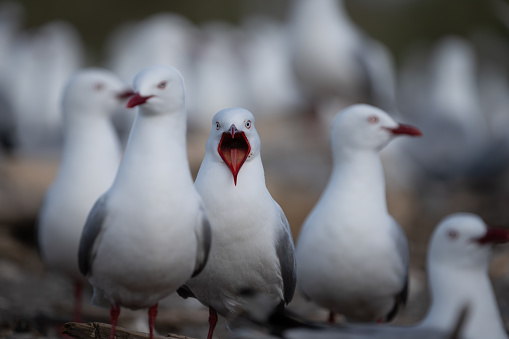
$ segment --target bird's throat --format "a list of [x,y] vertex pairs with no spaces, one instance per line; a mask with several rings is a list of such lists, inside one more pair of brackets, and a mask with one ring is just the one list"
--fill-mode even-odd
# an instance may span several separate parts
[[244,133],[243,132],[239,132],[232,135],[224,132],[218,147],[218,152],[225,163],[229,168],[233,176],[235,186],[237,182],[237,176],[242,166],[246,160],[250,152],[250,145]]

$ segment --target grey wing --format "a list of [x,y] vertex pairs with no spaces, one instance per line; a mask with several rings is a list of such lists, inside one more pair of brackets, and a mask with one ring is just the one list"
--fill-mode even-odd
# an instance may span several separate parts
[[211,245],[211,229],[209,221],[207,216],[202,205],[200,207],[199,223],[195,230],[195,233],[198,241],[197,248],[197,252],[195,270],[193,273],[192,277],[197,276],[203,269],[207,263]]
[[395,221],[397,227],[396,238],[396,246],[399,254],[402,259],[405,269],[405,283],[403,288],[398,296],[402,303],[405,304],[407,300],[408,294],[409,272],[409,249],[408,242],[406,236],[404,232]]
[[93,249],[95,244],[103,230],[103,226],[106,216],[106,195],[102,195],[95,203],[89,214],[82,232],[78,253],[78,262],[80,271],[85,277],[90,273],[93,260],[95,256]]
[[44,221],[44,214],[46,213],[49,197],[52,188],[51,186],[45,194],[38,214],[37,213],[35,224],[36,226],[34,231],[35,231],[34,237],[37,239],[37,249],[40,256],[44,259],[45,257],[44,253],[44,249],[42,247],[42,239],[41,241],[42,228],[44,224],[43,219]]
[[404,283],[403,287],[399,293],[395,297],[395,303],[393,308],[386,317],[386,321],[392,320],[396,315],[400,306],[406,304],[408,298],[409,286],[409,251],[408,242],[406,236],[404,232],[394,219],[394,228],[395,244],[399,255],[402,260],[405,270]]
[[286,305],[292,300],[296,286],[296,271],[295,248],[291,231],[288,221],[281,207],[276,202],[280,216],[280,227],[277,232],[276,247],[276,253],[278,257],[280,265],[282,278],[283,278],[284,297]]

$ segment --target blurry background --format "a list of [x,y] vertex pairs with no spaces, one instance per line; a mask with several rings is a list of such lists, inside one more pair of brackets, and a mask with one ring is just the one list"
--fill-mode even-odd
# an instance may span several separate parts
[[[428,301],[425,268],[427,242],[436,222],[451,212],[466,211],[480,214],[488,224],[509,226],[509,2],[501,0],[359,0],[355,1],[323,0],[267,0],[111,1],[0,1],[0,221],[0,334],[19,332],[54,334],[56,324],[72,319],[72,286],[65,279],[45,269],[36,251],[35,223],[41,200],[57,169],[61,142],[60,94],[65,81],[78,68],[89,66],[108,67],[129,83],[139,70],[152,64],[170,64],[180,69],[186,82],[189,116],[188,148],[192,171],[195,176],[202,159],[212,116],[222,107],[241,106],[252,110],[262,142],[262,152],[268,188],[285,211],[296,239],[303,221],[326,186],[331,167],[329,141],[330,121],[339,110],[355,102],[366,102],[385,109],[398,120],[418,126],[425,135],[421,138],[398,138],[382,151],[386,171],[389,209],[405,230],[411,245],[411,298],[397,322],[414,323],[425,314]],[[185,303],[174,297],[168,299],[158,325],[162,334],[170,330],[187,335],[202,336],[207,327],[207,312],[196,303]],[[500,246],[494,255],[491,273],[504,320],[509,324],[509,252]],[[134,112],[123,111],[114,120],[121,139],[126,141]],[[291,307],[310,318],[325,319],[325,313],[297,298]],[[87,304],[84,319],[107,321],[107,312]]]

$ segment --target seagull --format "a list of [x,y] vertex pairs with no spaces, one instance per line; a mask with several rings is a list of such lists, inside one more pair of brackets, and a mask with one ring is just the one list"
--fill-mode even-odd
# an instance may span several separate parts
[[151,339],[159,300],[169,295],[190,278],[202,270],[207,260],[210,243],[210,228],[200,197],[194,188],[186,151],[186,118],[184,85],[182,76],[175,68],[164,66],[154,66],[141,71],[134,79],[135,94],[127,104],[128,109],[139,105],[138,114],[132,128],[125,152],[113,185],[95,204],[84,227],[79,250],[79,268],[94,288],[93,304],[109,307],[112,325],[111,338],[114,338],[115,328],[121,307],[136,309],[148,308],[150,335]]
[[15,39],[7,62],[9,67],[1,77],[10,83],[6,88],[10,104],[15,113],[15,123],[16,153],[22,155],[42,154],[47,155],[57,154],[57,150],[61,150],[62,136],[62,113],[60,107],[61,94],[67,80],[84,65],[84,45],[77,29],[70,23],[63,21],[51,21],[42,26],[21,33]]
[[395,96],[395,69],[392,55],[386,46],[367,35],[350,17],[344,0],[296,0],[291,2],[287,22],[289,33],[288,39],[291,56],[291,64],[301,87],[310,104],[320,120],[328,126],[337,111],[336,107],[342,109],[356,102],[367,101],[391,112],[397,110]]
[[298,285],[305,297],[330,310],[329,322],[334,322],[334,313],[341,313],[349,320],[367,322],[392,320],[401,304],[406,302],[408,291],[408,276],[409,252],[406,237],[396,221],[388,214],[386,201],[384,175],[379,152],[395,135],[419,136],[421,132],[415,127],[398,123],[381,109],[365,104],[356,104],[340,112],[334,120],[332,131],[333,170],[327,186],[320,199],[306,219],[298,239],[296,252]]
[[178,292],[183,298],[194,297],[210,309],[208,339],[211,339],[219,315],[226,317],[239,314],[244,311],[242,292],[248,290],[261,295],[266,298],[272,307],[281,309],[292,300],[296,284],[296,278],[293,240],[288,221],[282,209],[272,197],[266,187],[263,167],[260,152],[260,139],[255,127],[255,120],[252,113],[242,108],[228,108],[220,111],[213,117],[211,132],[206,144],[206,153],[196,178],[195,187],[201,195],[209,218],[212,230],[212,243],[208,264],[200,275],[188,281]]
[[251,101],[256,108],[257,116],[275,118],[301,112],[304,104],[303,96],[292,68],[287,29],[285,25],[269,17],[256,15],[245,18],[242,23],[242,31],[245,37],[239,47],[245,71],[245,78],[252,97]]
[[238,42],[241,33],[240,29],[228,23],[221,21],[211,21],[201,26],[202,41],[196,51],[193,80],[194,90],[191,103],[189,124],[197,131],[208,131],[210,121],[214,113],[225,107],[240,106],[240,107],[251,106],[252,102],[252,93],[248,88],[247,69],[240,57]]
[[468,307],[468,314],[461,338],[470,339],[482,338],[499,339],[508,339],[488,275],[489,260],[492,253],[493,244],[509,242],[509,230],[498,228],[487,229],[486,225],[479,216],[469,213],[455,213],[444,218],[438,225],[433,234],[429,248],[427,261],[432,303],[427,316],[418,326],[425,328],[448,329],[452,327],[455,319],[463,307]]
[[63,105],[64,143],[58,171],[56,177],[46,193],[39,215],[38,228],[38,242],[42,259],[50,269],[62,272],[74,280],[76,297],[74,317],[76,321],[81,321],[81,290],[85,280],[79,271],[77,257],[80,236],[87,217],[95,201],[109,188],[115,177],[121,157],[121,147],[110,118],[125,102],[125,99],[133,94],[132,90],[113,73],[105,69],[87,68],[76,72],[68,81],[63,94]]
[[[489,131],[489,125],[483,111],[478,80],[478,59],[474,47],[468,40],[455,36],[446,36],[438,41],[433,47],[427,60],[422,60],[425,50],[418,49],[413,57],[406,58],[401,87],[400,103],[409,120],[420,127],[424,135],[421,141],[411,140],[405,144],[404,151],[410,154],[423,176],[435,179],[449,180],[460,177],[471,178],[483,173],[478,169],[493,161],[494,156],[489,156],[489,163],[486,159],[491,136],[495,134]],[[483,159],[481,167],[478,165],[479,159]]]

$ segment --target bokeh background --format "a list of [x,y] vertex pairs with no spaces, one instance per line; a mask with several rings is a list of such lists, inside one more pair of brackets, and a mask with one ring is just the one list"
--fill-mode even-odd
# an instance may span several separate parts
[[[58,168],[61,143],[60,96],[63,84],[76,69],[90,66],[111,68],[127,82],[142,68],[152,63],[170,63],[182,71],[187,85],[189,116],[188,147],[192,173],[196,175],[203,156],[211,118],[221,107],[242,106],[252,110],[262,142],[262,153],[268,189],[286,212],[296,240],[303,220],[321,195],[331,169],[329,134],[331,118],[342,108],[360,101],[383,107],[399,121],[413,124],[424,130],[422,139],[398,138],[383,150],[389,211],[398,220],[408,236],[411,249],[411,293],[409,303],[396,322],[407,324],[420,320],[426,312],[428,301],[425,262],[428,240],[437,222],[449,213],[462,211],[477,213],[489,224],[509,227],[509,2],[501,0],[399,0],[315,1],[332,9],[324,12],[305,9],[300,17],[295,14],[299,1],[266,0],[104,1],[23,0],[14,2],[0,1],[0,230],[0,335],[29,336],[33,335],[56,336],[58,324],[72,320],[72,285],[66,278],[47,270],[38,257],[35,224],[42,199]],[[183,301],[171,296],[164,304],[156,326],[161,334],[170,331],[202,338],[207,328],[207,311],[197,303]],[[509,325],[509,250],[501,246],[495,250],[490,271],[504,321]],[[324,312],[298,298],[289,307],[312,319],[324,319]],[[114,119],[121,140],[126,141],[133,113],[124,111]],[[85,320],[109,321],[107,311],[85,304]],[[134,328],[142,325],[138,314],[125,313],[123,325]],[[305,50],[319,51],[315,56],[299,57],[299,45]],[[330,52],[336,66],[320,60]],[[315,27],[337,21],[323,31]],[[227,336],[225,328],[217,334]]]

